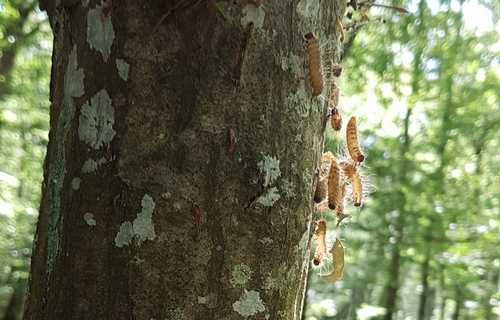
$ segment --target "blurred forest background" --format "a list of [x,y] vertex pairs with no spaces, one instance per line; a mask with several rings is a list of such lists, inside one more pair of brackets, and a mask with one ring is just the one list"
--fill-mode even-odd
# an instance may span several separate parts
[[[335,214],[319,214],[328,221],[330,239],[340,237],[346,248],[346,266],[343,279],[335,284],[327,284],[317,276],[320,270],[311,270],[304,320],[352,319],[500,319],[500,106],[500,5],[494,0],[416,0],[391,3],[387,0],[382,4],[406,7],[411,13],[402,15],[390,9],[373,7],[366,13],[372,20],[360,29],[344,60],[345,73],[339,84],[342,94],[339,108],[346,122],[350,115],[357,115],[365,154],[364,176],[377,190],[366,198],[361,209],[349,207],[352,218],[335,229]],[[36,225],[43,172],[42,168],[49,127],[49,97],[52,36],[46,15],[38,10],[38,2],[30,0],[0,0],[0,319],[20,319],[29,272],[31,248]],[[328,130],[327,148],[335,153],[343,150],[342,138]],[[354,12],[352,19],[361,21],[360,12]],[[346,35],[348,43],[354,32],[352,27]],[[345,17],[344,26],[352,25],[353,21]]]

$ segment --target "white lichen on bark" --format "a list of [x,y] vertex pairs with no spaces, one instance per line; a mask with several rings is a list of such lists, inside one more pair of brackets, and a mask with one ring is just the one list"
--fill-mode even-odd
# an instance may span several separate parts
[[80,178],[76,177],[74,178],[73,178],[72,182],[72,186],[73,190],[78,190],[80,186],[81,180]]
[[129,70],[129,64],[122,59],[116,59],[116,64],[119,76],[124,80],[126,81],[128,80]]
[[153,200],[150,196],[146,194],[143,198],[141,203],[142,207],[142,211],[138,214],[136,219],[132,223],[129,221],[124,222],[120,227],[120,229],[115,239],[115,243],[117,247],[122,247],[130,244],[134,236],[137,236],[137,240],[139,245],[144,241],[149,240],[154,240],[156,236],[154,229],[154,225],[152,219],[152,214],[155,208],[155,204]]
[[260,298],[259,292],[253,290],[249,292],[245,290],[245,291],[242,295],[239,300],[233,303],[233,309],[237,312],[242,316],[246,318],[254,315],[259,312],[263,312],[265,309],[263,302]]
[[95,149],[98,149],[111,141],[114,137],[116,133],[113,129],[114,119],[114,109],[112,106],[112,100],[104,89],[95,94],[91,99],[90,104],[88,101],[83,105],[79,119],[79,124],[78,131],[79,139],[87,143]]
[[268,187],[272,182],[274,182],[281,173],[279,167],[280,161],[276,157],[272,157],[268,155],[263,155],[264,160],[259,162],[257,165],[261,173],[264,174],[264,181],[263,185],[264,187]]
[[240,285],[242,286],[246,284],[251,278],[252,271],[251,271],[250,267],[242,263],[242,264],[235,265],[234,268],[232,275],[231,284],[234,286]]
[[84,219],[89,226],[95,226],[96,224],[96,220],[94,218],[93,214],[88,212],[84,214]]
[[278,190],[277,186],[272,188],[268,189],[265,195],[261,196],[257,199],[257,202],[267,207],[273,206],[275,202],[279,200],[282,197],[278,194]]
[[111,16],[106,17],[103,22],[101,19],[101,14],[102,8],[99,4],[93,9],[89,10],[87,17],[87,42],[90,44],[91,48],[94,48],[102,53],[103,59],[107,62],[110,54],[111,48],[115,35],[112,24],[111,20]]

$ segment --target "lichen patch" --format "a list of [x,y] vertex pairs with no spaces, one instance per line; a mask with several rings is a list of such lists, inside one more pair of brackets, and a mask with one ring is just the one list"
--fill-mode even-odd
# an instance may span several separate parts
[[79,119],[79,125],[78,129],[79,139],[87,143],[94,149],[98,149],[111,141],[114,137],[116,133],[113,129],[114,119],[114,109],[112,106],[112,100],[105,90],[101,90],[93,97],[91,99],[90,104],[88,101],[83,105]]

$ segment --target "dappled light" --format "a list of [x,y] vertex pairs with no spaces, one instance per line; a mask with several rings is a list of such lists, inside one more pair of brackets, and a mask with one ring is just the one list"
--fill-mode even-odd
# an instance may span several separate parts
[[[359,122],[362,148],[367,154],[372,183],[378,188],[360,208],[350,208],[352,219],[335,233],[345,245],[345,266],[343,278],[334,285],[318,281],[315,274],[310,275],[305,319],[496,319],[500,314],[499,302],[500,254],[498,250],[500,181],[498,175],[500,112],[499,108],[500,74],[496,58],[499,47],[498,21],[494,26],[492,17],[499,17],[498,7],[486,7],[474,1],[467,1],[461,6],[459,1],[446,2],[435,0],[426,2],[412,1],[407,5],[411,15],[403,15],[384,24],[369,24],[359,32],[349,53],[343,62],[350,80],[342,87],[350,93],[341,97],[340,106],[356,112]],[[340,138],[328,133],[330,150],[336,150]],[[334,217],[333,213],[326,213],[324,218]]]
[[0,6],[0,262],[0,318],[5,319],[16,319],[22,314],[29,271],[33,240],[38,213],[43,171],[42,165],[48,140],[49,120],[49,92],[52,37],[49,25],[45,14],[38,11],[36,2],[20,1],[1,1]]
[[[314,200],[318,203],[317,226],[311,251],[311,263],[303,320],[339,319],[497,319],[500,315],[500,137],[500,40],[499,7],[488,1],[412,1],[357,2],[357,10],[350,8],[338,26],[343,28],[345,54],[341,81],[331,86],[329,125],[326,133],[325,152],[330,151],[337,159],[329,159],[319,183]],[[49,126],[49,103],[52,33],[46,16],[35,2],[16,0],[0,1],[0,318],[19,319],[22,314],[40,198]],[[311,32],[302,44],[309,55],[310,80],[315,97],[322,93],[321,47]],[[247,45],[253,34],[253,22],[245,27],[239,55],[235,59],[230,79],[239,86]],[[195,221],[194,242],[200,242],[200,207],[194,203],[192,214]],[[231,155],[235,147],[234,131],[228,129],[227,156]],[[119,238],[121,246],[128,246],[131,240]],[[122,68],[123,78],[128,78],[128,65]],[[345,175],[342,191],[339,184],[340,174]],[[85,219],[89,225],[96,222],[91,215]],[[95,140],[96,148],[109,142]],[[245,294],[252,298],[252,291]]]

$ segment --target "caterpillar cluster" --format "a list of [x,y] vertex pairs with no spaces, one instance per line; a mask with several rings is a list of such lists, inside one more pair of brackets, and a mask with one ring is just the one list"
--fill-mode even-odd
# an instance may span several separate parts
[[350,217],[344,212],[349,198],[355,207],[361,207],[363,200],[363,194],[366,193],[366,184],[360,172],[357,159],[360,159],[361,155],[355,159],[351,158],[338,160],[330,151],[324,154],[322,161],[322,172],[315,190],[314,200],[317,204],[317,212],[325,212],[331,210],[336,210],[337,227],[345,218]]
[[[345,214],[346,199],[349,197],[353,200],[353,205],[357,207],[361,206],[363,197],[363,179],[358,169],[359,165],[365,160],[365,156],[360,145],[357,126],[357,118],[353,115],[349,120],[346,127],[346,144],[349,157],[343,159],[336,157],[330,152],[324,154],[322,160],[322,172],[315,190],[314,201],[318,204],[317,211],[322,212],[330,210],[336,210],[337,226],[349,215]],[[339,104],[340,89],[335,80],[342,75],[343,69],[341,64],[332,62],[331,71],[332,77],[329,104],[329,116],[332,129],[338,132],[342,129],[343,121],[338,108]]]
[[[365,161],[365,156],[360,145],[356,117],[352,116],[347,123],[345,130],[345,138],[348,156],[334,155],[330,152],[323,153],[321,171],[313,199],[317,203],[316,212],[336,211],[337,228],[343,220],[349,216],[345,211],[348,204],[352,203],[356,207],[361,207],[363,200],[363,195],[366,188],[365,183],[358,166]],[[341,279],[344,267],[344,248],[338,237],[328,254],[326,239],[327,229],[325,220],[318,220],[315,233],[316,252],[312,264],[316,267],[321,266],[323,260],[329,257],[333,258],[332,263],[334,269],[331,274],[322,276],[325,281],[331,283]],[[343,74],[343,66],[337,62],[332,62],[331,67],[329,106],[328,116],[332,129],[337,132],[341,131],[343,127],[342,115],[339,110],[340,88],[336,81]],[[308,64],[311,86],[313,90],[312,97],[318,96],[323,90],[323,77],[321,67],[321,60],[318,42],[311,32],[305,35],[309,60]],[[336,20],[342,37],[344,37],[340,20]]]

